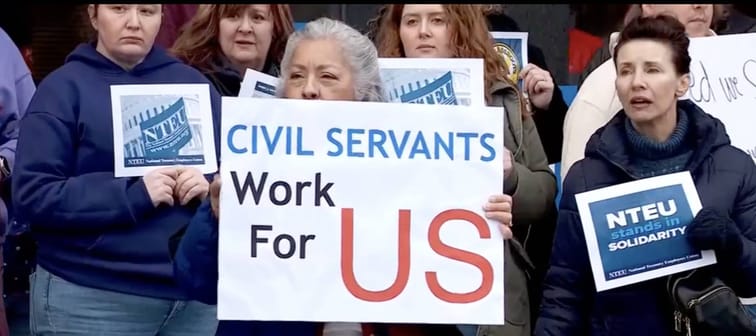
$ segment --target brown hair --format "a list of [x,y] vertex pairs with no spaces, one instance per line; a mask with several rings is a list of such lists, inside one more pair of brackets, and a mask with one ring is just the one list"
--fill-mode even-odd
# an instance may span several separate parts
[[[449,24],[451,36],[450,45],[454,56],[460,58],[482,58],[484,62],[484,84],[486,101],[490,103],[492,98],[490,90],[497,81],[508,82],[519,92],[516,85],[508,78],[509,74],[503,57],[495,51],[493,39],[489,32],[487,18],[483,13],[483,9],[480,5],[464,4],[443,4],[444,11],[449,19]],[[376,38],[377,49],[380,57],[406,57],[399,34],[399,30],[404,4],[390,4],[381,19]],[[526,113],[524,108],[521,113]]]
[[[658,15],[649,17],[639,17],[629,22],[620,34],[614,53],[617,55],[620,49],[627,43],[634,40],[643,39],[648,39],[660,42],[668,46],[672,53],[672,62],[678,75],[689,74],[691,59],[688,52],[689,42],[684,25],[677,19],[668,15]],[[613,58],[616,67],[617,58]]]
[[[194,17],[184,26],[180,35],[175,42],[171,50],[175,56],[190,65],[203,70],[209,70],[210,62],[222,54],[218,40],[220,19],[242,13],[248,8],[249,4],[213,4],[211,5],[200,5]],[[273,63],[280,64],[289,35],[294,31],[292,15],[289,6],[285,4],[270,4],[270,11],[273,23],[272,41],[266,57],[266,64]]]

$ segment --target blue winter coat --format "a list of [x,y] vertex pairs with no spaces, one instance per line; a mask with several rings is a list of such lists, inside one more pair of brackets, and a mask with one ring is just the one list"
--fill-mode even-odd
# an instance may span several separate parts
[[[592,136],[587,144],[585,158],[571,168],[565,180],[551,262],[545,279],[542,305],[534,335],[571,336],[603,335],[622,336],[626,335],[665,336],[673,335],[673,312],[666,295],[664,278],[657,279],[597,293],[595,287],[582,228],[575,200],[575,194],[638,179],[631,165],[632,155],[624,133],[625,113],[621,110],[611,121]],[[704,207],[712,207],[728,214],[741,230],[744,242],[743,253],[734,265],[728,268],[714,264],[715,272],[742,297],[756,297],[756,167],[751,156],[732,146],[723,124],[717,119],[707,114],[689,100],[678,102],[678,106],[687,114],[695,141],[694,152],[687,167],[692,176]]]

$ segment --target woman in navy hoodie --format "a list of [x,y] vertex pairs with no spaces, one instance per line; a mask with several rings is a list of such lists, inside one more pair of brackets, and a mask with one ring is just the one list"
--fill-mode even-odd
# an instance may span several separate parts
[[[277,93],[279,97],[301,99],[366,101],[386,101],[379,73],[377,49],[368,38],[342,22],[322,18],[308,23],[303,30],[294,33],[288,40],[282,63],[282,82]],[[203,203],[188,228],[178,246],[175,258],[175,270],[177,279],[198,300],[214,305],[217,300],[218,266],[218,200],[220,189],[220,179],[216,177],[212,184],[210,200]],[[217,336],[318,336],[344,336],[397,335],[402,326],[350,323],[280,322],[256,321],[220,321]],[[511,238],[511,197],[504,195],[494,195],[485,206],[487,217],[498,222],[505,239]],[[328,75],[322,75],[320,68],[327,66]],[[266,305],[264,301],[255,304]]]
[[115,178],[110,86],[118,84],[208,83],[214,112],[214,120],[218,120],[220,96],[201,73],[170,56],[153,44],[161,23],[161,5],[89,5],[88,12],[93,26],[97,33],[96,41],[79,45],[67,58],[64,65],[47,76],[40,84],[21,123],[13,182],[13,201],[20,221],[28,222],[38,243],[38,266],[31,278],[31,327],[33,335],[128,335],[141,336],[164,335],[211,335],[217,326],[214,306],[188,300],[188,294],[175,282],[167,242],[170,236],[188,224],[199,203],[207,195],[208,181],[196,168],[176,167],[154,170],[143,177]]

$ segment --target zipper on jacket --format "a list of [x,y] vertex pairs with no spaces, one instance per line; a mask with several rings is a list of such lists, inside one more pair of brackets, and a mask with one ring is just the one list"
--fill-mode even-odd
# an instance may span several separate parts
[[684,317],[685,323],[686,335],[688,336],[692,336],[692,331],[691,327],[690,320],[688,317]]
[[[685,331],[686,335],[690,336],[692,335],[692,331],[690,327],[690,319],[682,313],[683,307],[677,301],[674,297],[675,288],[677,288],[681,280],[689,278],[698,270],[692,270],[689,274],[676,278],[673,283],[671,276],[667,278],[667,288],[670,293],[673,297],[670,298],[673,304],[674,314],[674,328],[677,333],[682,333]],[[690,302],[688,305],[691,306]],[[685,330],[683,330],[684,326]]]
[[704,301],[708,298],[720,292],[720,291],[727,290],[727,288],[725,287],[721,287],[707,293],[699,298],[691,299],[688,303],[686,308],[690,309],[697,304]]

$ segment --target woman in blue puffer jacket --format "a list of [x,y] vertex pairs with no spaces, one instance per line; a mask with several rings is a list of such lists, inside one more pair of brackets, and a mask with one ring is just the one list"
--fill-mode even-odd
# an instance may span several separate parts
[[731,145],[724,125],[717,119],[709,115],[689,100],[677,100],[685,95],[690,83],[690,58],[688,51],[689,40],[681,23],[670,16],[637,18],[625,28],[616,47],[614,60],[617,71],[616,89],[624,109],[593,135],[587,145],[585,158],[571,168],[565,180],[552,258],[545,280],[542,306],[534,335],[570,336],[575,335],[629,335],[662,336],[675,335],[673,309],[667,295],[665,278],[659,278],[597,293],[594,283],[584,235],[575,199],[575,194],[635,180],[684,171],[690,171],[701,200],[703,208],[688,227],[686,237],[693,247],[703,250],[714,250],[718,263],[708,267],[741,297],[756,297],[756,167],[751,156]]

